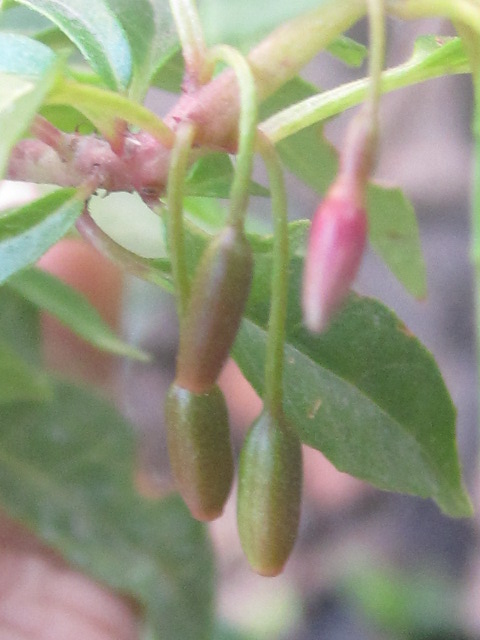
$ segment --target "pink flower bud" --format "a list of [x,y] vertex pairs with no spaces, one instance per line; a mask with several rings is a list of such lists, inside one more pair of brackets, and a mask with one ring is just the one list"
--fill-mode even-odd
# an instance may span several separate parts
[[313,333],[325,330],[333,314],[339,309],[347,295],[358,270],[365,246],[367,231],[367,217],[358,195],[346,187],[345,183],[337,181],[327,194],[325,198],[316,211],[313,217],[304,269],[303,290],[303,304],[304,322]]

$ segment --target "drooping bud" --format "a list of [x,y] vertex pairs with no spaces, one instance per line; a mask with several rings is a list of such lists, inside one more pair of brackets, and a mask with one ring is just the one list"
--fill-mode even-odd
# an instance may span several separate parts
[[242,547],[253,570],[261,575],[273,577],[281,573],[295,543],[299,523],[302,485],[302,456],[299,438],[283,418],[274,418],[268,411],[264,411],[252,426],[246,437],[240,458],[237,509],[238,528]]
[[238,330],[251,284],[253,263],[252,251],[243,231],[234,226],[227,226],[213,240],[202,256],[192,286],[192,292],[184,322],[181,327],[179,351],[177,361],[177,381],[179,385],[196,393],[203,393],[209,390],[216,381],[230,350]]
[[170,462],[177,488],[194,518],[203,521],[210,521],[220,516],[230,491],[233,479],[234,466],[231,448],[227,409],[222,391],[216,385],[207,393],[197,395],[173,382],[166,399],[165,414],[167,429],[167,438]]
[[320,332],[326,329],[334,313],[339,310],[347,295],[359,268],[366,242],[367,230],[367,217],[357,185],[344,180],[340,177],[333,185],[316,211],[312,220],[307,253],[305,261],[303,283],[303,312],[305,325],[313,332]]

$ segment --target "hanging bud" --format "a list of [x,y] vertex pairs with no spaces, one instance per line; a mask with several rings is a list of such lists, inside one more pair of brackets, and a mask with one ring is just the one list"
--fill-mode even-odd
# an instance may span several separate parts
[[173,382],[167,395],[165,409],[168,448],[172,472],[178,489],[194,518],[203,521],[210,521],[220,516],[230,491],[233,479],[234,466],[231,448],[227,409],[223,394],[216,385],[207,393],[197,395]]
[[366,242],[367,230],[367,219],[365,210],[357,187],[340,178],[336,181],[315,213],[312,222],[304,270],[303,289],[303,311],[305,324],[313,332],[320,332],[326,329],[333,315],[343,304],[359,268]]
[[251,248],[242,230],[234,226],[227,226],[213,240],[201,258],[193,283],[191,296],[185,318],[181,327],[179,351],[177,361],[177,381],[180,386],[198,394],[208,391],[216,381],[238,331],[251,284],[253,263]]
[[300,513],[302,478],[302,458],[300,441],[284,419],[277,420],[269,412],[264,411],[252,426],[246,437],[239,461],[239,479],[237,509],[238,528],[242,547],[253,570],[261,575],[274,577],[282,571],[296,540]]

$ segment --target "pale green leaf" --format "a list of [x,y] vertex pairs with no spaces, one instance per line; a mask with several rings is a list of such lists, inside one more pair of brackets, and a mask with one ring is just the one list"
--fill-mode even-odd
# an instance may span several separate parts
[[133,64],[133,74],[130,86],[130,94],[132,98],[142,100],[147,90],[152,76],[162,63],[169,55],[172,47],[177,41],[176,32],[167,2],[160,0],[138,0],[134,3],[130,0],[107,0],[108,4],[125,31],[130,45]]
[[0,146],[0,177],[4,173],[8,160],[9,153],[14,145],[22,136],[28,128],[36,112],[42,103],[53,83],[55,78],[55,56],[47,47],[26,37],[7,34],[0,34],[0,129],[2,133],[2,140]]
[[96,347],[105,351],[118,355],[145,361],[149,359],[148,355],[140,350],[122,341],[105,322],[90,304],[85,297],[52,275],[37,269],[28,269],[17,274],[8,280],[8,286],[16,291],[33,304],[56,317],[76,334]]
[[25,5],[45,16],[60,28],[72,41],[78,48],[92,67],[99,75],[108,87],[119,90],[125,89],[130,81],[132,70],[132,64],[130,48],[123,29],[104,0],[96,0],[92,3],[88,0],[70,0],[66,2],[62,0],[19,0],[21,4]]
[[42,256],[49,248],[66,234],[82,211],[83,207],[83,202],[76,198],[74,189],[61,189],[27,205],[0,216],[0,284],[16,272],[32,264]]

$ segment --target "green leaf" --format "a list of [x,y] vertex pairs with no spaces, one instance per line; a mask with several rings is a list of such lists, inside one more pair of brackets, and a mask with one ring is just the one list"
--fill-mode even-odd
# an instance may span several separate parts
[[211,551],[202,525],[192,519],[181,501],[175,496],[159,501],[141,498],[135,491],[132,484],[135,456],[131,428],[116,411],[87,392],[58,383],[54,400],[46,404],[13,404],[0,406],[0,501],[10,516],[23,522],[70,562],[111,587],[134,598],[140,603],[148,623],[159,637],[171,640],[207,640],[211,637],[213,568]]
[[2,341],[0,341],[0,405],[7,403],[22,401],[41,401],[49,399],[51,396],[50,388],[46,376],[24,361],[9,347]]
[[51,24],[47,19],[35,12],[23,6],[18,5],[13,2],[8,2],[4,0],[1,6],[0,15],[0,30],[11,33],[19,33],[25,35],[32,36],[39,31],[47,28]]
[[130,46],[133,64],[133,74],[130,87],[130,94],[132,98],[142,100],[147,90],[152,76],[165,59],[169,56],[172,46],[178,41],[171,14],[168,7],[168,3],[161,0],[137,0],[133,2],[129,0],[106,0],[126,33]]
[[66,2],[62,0],[18,0],[21,4],[25,5],[45,16],[60,28],[72,41],[78,48],[92,67],[99,75],[109,88],[123,91],[128,85],[132,71],[132,64],[130,48],[125,33],[104,0],[96,0],[92,3],[88,0],[70,0]]
[[[426,272],[422,254],[417,221],[412,205],[399,189],[385,188],[376,184],[369,187],[367,203],[369,226],[369,238],[373,248],[380,256],[403,286],[416,297],[426,296]],[[297,176],[318,193],[324,194],[333,180],[338,170],[338,161],[337,152],[324,137],[322,124],[314,124],[278,142],[276,147],[284,164]],[[297,78],[288,83],[265,103],[263,114],[273,113],[296,101],[306,98],[316,92],[315,87]]]
[[0,129],[2,133],[2,142],[0,146],[0,177],[4,173],[10,151],[16,142],[21,138],[54,82],[56,66],[54,54],[45,46],[26,37],[7,34],[0,34]]
[[40,258],[46,250],[65,235],[82,211],[83,207],[83,202],[76,198],[74,189],[60,189],[34,202],[0,216],[0,284],[16,272],[30,265]]
[[413,207],[400,189],[382,187],[376,184],[370,184],[367,195],[369,230],[369,238],[372,246],[407,290],[417,298],[426,297],[427,289],[426,269],[421,248],[416,217]]
[[0,72],[19,76],[43,78],[52,67],[55,61],[55,55],[48,47],[23,35],[6,34],[0,33]]
[[[228,198],[230,194],[231,184],[233,180],[234,172],[233,165],[227,153],[211,153],[206,156],[201,158],[193,165],[188,174],[185,184],[185,193],[190,196]],[[255,182],[250,182],[250,194],[260,196],[268,196],[269,193],[267,189]]]
[[357,67],[361,66],[368,53],[367,47],[346,36],[340,36],[331,43],[327,48],[328,52],[350,66]]
[[52,275],[37,269],[28,269],[17,274],[8,280],[8,285],[28,300],[33,304],[55,316],[79,336],[91,344],[98,348],[120,356],[124,356],[148,362],[149,355],[122,341],[103,320],[94,307],[92,307],[85,297]]
[[[383,489],[433,498],[443,511],[453,516],[471,515],[471,506],[462,484],[455,441],[455,412],[447,390],[432,356],[393,314],[378,301],[354,296],[326,334],[311,336],[303,327],[298,297],[304,261],[296,255],[290,265],[290,291],[285,352],[284,403],[286,414],[304,443],[322,451],[337,468]],[[268,315],[267,292],[271,255],[256,256],[256,272],[247,314],[234,349],[234,356],[247,378],[259,394],[263,395],[263,365]]]

